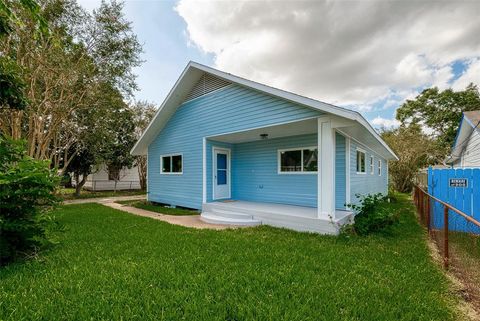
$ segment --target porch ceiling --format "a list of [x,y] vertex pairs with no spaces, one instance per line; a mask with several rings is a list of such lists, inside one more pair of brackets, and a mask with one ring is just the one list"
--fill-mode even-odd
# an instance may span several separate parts
[[225,134],[209,137],[208,138],[221,142],[230,143],[241,143],[262,140],[261,134],[268,134],[268,139],[278,138],[292,136],[317,133],[318,124],[316,118],[305,120],[285,124],[272,126],[232,133]]

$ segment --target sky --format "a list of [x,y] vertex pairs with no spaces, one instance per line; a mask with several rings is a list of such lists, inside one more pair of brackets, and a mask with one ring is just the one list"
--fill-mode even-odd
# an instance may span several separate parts
[[[143,46],[143,65],[135,70],[140,90],[135,95],[136,99],[146,100],[160,105],[188,62],[195,61],[246,78],[360,112],[377,128],[396,126],[395,111],[407,99],[412,99],[424,89],[433,86],[462,90],[471,82],[480,85],[480,1],[371,0],[265,1],[182,1],[126,0],[124,12]],[[85,9],[92,10],[99,6],[100,0],[77,0]]]

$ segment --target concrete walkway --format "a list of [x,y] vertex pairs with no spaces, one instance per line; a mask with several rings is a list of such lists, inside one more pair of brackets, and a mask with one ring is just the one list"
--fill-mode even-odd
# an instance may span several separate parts
[[116,201],[135,200],[145,200],[145,195],[137,195],[135,196],[126,196],[103,198],[95,198],[63,201],[67,205],[74,204],[97,203],[132,214],[140,216],[147,217],[163,221],[168,223],[192,228],[220,230],[244,227],[242,226],[210,224],[200,220],[200,215],[192,215],[182,216],[162,214],[117,203],[115,203]]
[[97,198],[91,198],[79,199],[67,200],[62,203],[67,205],[71,204],[75,204],[94,203],[98,203],[102,204],[111,203],[118,201],[139,200],[144,200],[146,199],[146,195],[134,195],[130,196],[118,196],[102,198],[101,197]]

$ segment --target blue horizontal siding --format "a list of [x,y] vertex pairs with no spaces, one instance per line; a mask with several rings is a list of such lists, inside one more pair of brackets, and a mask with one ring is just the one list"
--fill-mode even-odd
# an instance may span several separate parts
[[335,139],[336,146],[335,153],[335,207],[338,209],[345,209],[346,199],[346,142],[345,137],[336,132]]
[[238,144],[233,145],[232,174],[232,198],[241,200],[263,202],[279,203],[313,207],[317,207],[317,174],[278,174],[278,150],[292,148],[317,146],[317,134],[311,135],[302,135],[284,138],[270,139]]
[[[374,153],[365,147],[359,144],[355,141],[351,139],[350,164],[350,181],[351,191],[350,195],[351,203],[357,204],[359,199],[356,195],[364,195],[380,193],[385,194],[388,192],[388,182],[387,161],[383,158]],[[356,155],[357,147],[366,151],[366,174],[357,174],[356,167]],[[371,175],[370,168],[370,156],[374,155],[374,173]],[[382,162],[382,172],[380,176],[378,174],[378,162],[379,158]]]
[[[203,138],[224,133],[249,129],[320,116],[321,112],[275,97],[237,85],[232,85],[183,104],[177,110],[151,144],[148,149],[148,179],[149,200],[159,202],[200,209],[202,204],[202,166]],[[183,153],[183,175],[160,175],[160,154]],[[211,179],[211,169],[207,174],[207,179]],[[207,157],[207,161],[211,161],[211,157]]]

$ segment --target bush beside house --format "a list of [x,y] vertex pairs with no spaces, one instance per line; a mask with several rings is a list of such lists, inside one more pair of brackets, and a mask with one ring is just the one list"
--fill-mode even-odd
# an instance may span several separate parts
[[59,179],[54,170],[49,169],[49,162],[36,160],[26,155],[24,142],[13,140],[0,136],[0,265],[4,265],[20,257],[33,253],[43,246],[49,243],[48,236],[48,228],[52,221],[48,210],[58,202],[54,195]]

